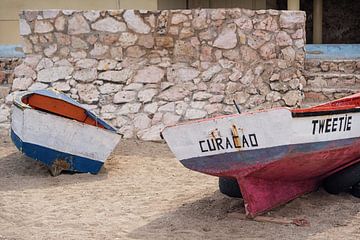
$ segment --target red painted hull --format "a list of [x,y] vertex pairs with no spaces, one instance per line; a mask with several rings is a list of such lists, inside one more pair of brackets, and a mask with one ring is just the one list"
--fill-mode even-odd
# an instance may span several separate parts
[[[246,213],[252,217],[285,203],[299,196],[312,191],[318,188],[324,178],[348,166],[360,161],[360,139],[351,139],[353,140],[331,142],[319,147],[316,152],[306,146],[300,146],[302,151],[299,150],[299,146],[287,146],[287,154],[280,158],[265,161],[266,156],[258,157],[258,160],[250,164],[244,163],[244,161],[229,161],[228,157],[223,161],[229,164],[221,167],[221,158],[226,156],[213,157],[207,161],[199,159],[194,159],[191,161],[181,161],[185,166],[193,170],[216,176],[222,176],[233,177],[237,179],[242,193],[245,204]],[[244,152],[238,152],[240,156]],[[269,159],[272,153],[269,152]],[[195,162],[196,165],[190,164]]]
[[243,189],[242,193],[244,198],[246,211],[251,216],[261,213],[291,200],[299,196],[312,191],[318,188],[324,178],[348,166],[360,161],[360,159],[355,159],[360,156],[359,149],[360,140],[357,144],[345,149],[335,149],[294,157],[288,157],[267,165],[256,170],[247,176],[235,175],[238,180],[240,188]]

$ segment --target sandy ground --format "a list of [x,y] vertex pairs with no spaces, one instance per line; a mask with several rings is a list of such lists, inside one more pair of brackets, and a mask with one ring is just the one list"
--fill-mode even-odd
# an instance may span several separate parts
[[178,163],[165,144],[133,141],[123,141],[98,175],[84,174],[64,174],[57,177],[51,177],[42,165],[20,154],[12,144],[7,136],[0,136],[0,240],[9,239],[158,239],[329,239],[360,239],[360,200],[346,194],[335,196],[329,195],[322,190],[306,195],[270,212],[266,216],[291,219],[296,218],[304,218],[310,222],[310,226],[303,227],[242,219],[244,211],[242,200],[229,198],[219,193],[216,178],[187,170]]

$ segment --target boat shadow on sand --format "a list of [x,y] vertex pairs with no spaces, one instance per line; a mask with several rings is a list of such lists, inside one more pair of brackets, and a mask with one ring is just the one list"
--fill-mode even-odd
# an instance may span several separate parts
[[106,179],[108,174],[107,170],[103,167],[99,173],[100,174],[95,175],[87,173],[75,173],[63,171],[58,177],[52,177],[45,165],[26,156],[9,147],[9,155],[0,154],[0,191],[19,190],[30,189],[49,188],[47,187],[61,186],[77,184],[83,182],[100,181]]
[[320,189],[317,191],[306,195],[294,200],[287,204],[262,215],[269,218],[280,219],[291,219],[302,218],[307,220],[310,225],[303,227],[298,227],[291,224],[282,224],[271,222],[262,222],[246,219],[242,199],[229,198],[216,191],[211,195],[192,202],[187,202],[173,211],[164,214],[160,217],[139,228],[129,233],[128,237],[138,239],[230,239],[234,238],[257,239],[307,239],[311,238],[331,236],[333,232],[347,233],[349,238],[358,236],[359,232],[358,227],[360,215],[360,201],[349,194],[331,195],[327,194],[324,190]]

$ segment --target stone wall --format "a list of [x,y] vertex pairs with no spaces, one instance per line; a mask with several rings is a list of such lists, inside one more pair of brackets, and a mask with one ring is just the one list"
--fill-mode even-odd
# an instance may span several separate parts
[[304,75],[307,81],[304,87],[304,92],[305,98],[303,102],[304,107],[314,105],[320,102],[324,102],[336,99],[360,92],[360,59],[337,60],[331,59],[305,59],[305,68]]
[[19,65],[21,63],[21,59],[17,58],[0,58],[0,128],[8,128],[9,126],[9,121],[8,117],[10,113],[10,107],[5,104],[5,100],[11,90],[11,88],[14,78],[14,71],[15,67]]
[[305,19],[305,12],[291,11],[228,9],[200,9],[192,10],[137,11],[132,10],[96,11],[71,11],[67,10],[27,11],[20,14],[20,30],[23,40],[23,49],[26,55],[22,64],[15,69],[15,78],[12,89],[14,92],[7,97],[7,104],[11,104],[11,98],[17,91],[39,89],[51,87],[64,92],[99,114],[114,125],[127,138],[137,137],[144,140],[159,140],[159,131],[167,125],[171,125],[184,120],[209,117],[237,112],[232,101],[235,100],[243,111],[281,106],[295,107],[300,105],[303,98],[302,85],[306,83],[301,71],[304,65]]

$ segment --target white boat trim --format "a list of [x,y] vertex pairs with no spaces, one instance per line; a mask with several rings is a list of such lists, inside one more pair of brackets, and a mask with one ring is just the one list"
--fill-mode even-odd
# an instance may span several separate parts
[[[164,138],[175,155],[178,160],[182,160],[197,157],[207,156],[231,152],[250,150],[262,149],[286,145],[310,143],[355,138],[360,137],[360,113],[358,112],[317,116],[297,117],[292,117],[291,111],[287,108],[278,108],[265,111],[235,115],[226,116],[215,118],[185,123],[165,128],[162,133]],[[233,138],[233,126],[235,126],[239,136],[240,142],[239,148],[233,147],[225,147],[227,139],[231,140],[231,144],[234,145]],[[216,147],[216,139],[222,139],[221,145],[225,148],[217,147],[213,152],[206,148],[209,140],[211,145],[214,141]],[[321,121],[322,129],[318,129]],[[241,142],[245,139],[245,143]]]

